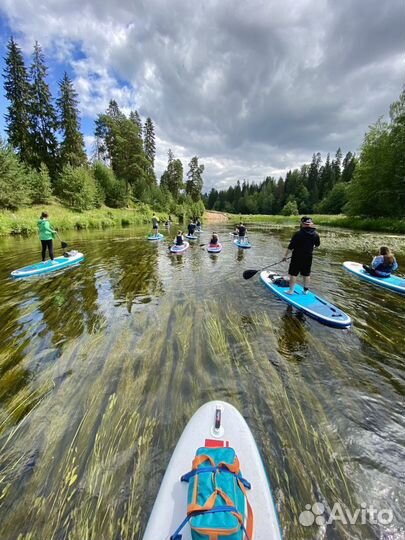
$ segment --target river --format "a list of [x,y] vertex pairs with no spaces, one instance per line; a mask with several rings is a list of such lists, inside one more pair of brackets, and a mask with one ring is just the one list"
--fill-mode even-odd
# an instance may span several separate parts
[[[65,236],[70,246],[86,254],[85,263],[59,274],[13,282],[9,271],[39,259],[37,238],[2,238],[0,242],[0,540],[140,540],[172,450],[187,421],[202,403],[217,398],[234,404],[245,417],[257,441],[272,486],[286,540],[405,539],[405,430],[404,407],[405,385],[405,314],[403,297],[359,281],[340,267],[344,260],[367,262],[380,245],[388,244],[396,248],[400,267],[405,267],[404,238],[320,228],[322,243],[313,264],[313,289],[348,313],[355,323],[349,330],[332,329],[288,308],[260,283],[257,276],[245,282],[241,272],[280,260],[293,228],[251,228],[252,250],[240,251],[232,245],[226,224],[217,226],[225,247],[221,255],[210,255],[197,242],[182,257],[168,254],[168,242],[146,243],[146,228],[113,229],[96,232],[69,232]],[[324,505],[326,520],[335,507],[379,511],[380,523],[348,523],[342,515],[330,524],[306,526],[300,523],[300,514],[315,502]],[[208,242],[208,233],[202,232],[201,243]]]

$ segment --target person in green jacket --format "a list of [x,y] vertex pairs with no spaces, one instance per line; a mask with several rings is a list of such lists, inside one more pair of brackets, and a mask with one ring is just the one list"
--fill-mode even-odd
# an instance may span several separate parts
[[42,247],[42,261],[45,262],[46,256],[46,251],[48,248],[49,255],[52,262],[54,259],[53,244],[53,240],[56,236],[56,232],[51,225],[48,220],[48,212],[42,212],[41,217],[38,223],[39,236],[41,241]]

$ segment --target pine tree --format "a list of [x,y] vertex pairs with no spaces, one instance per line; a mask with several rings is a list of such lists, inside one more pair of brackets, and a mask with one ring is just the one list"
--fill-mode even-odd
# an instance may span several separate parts
[[144,127],[144,148],[145,154],[151,164],[153,170],[154,167],[154,163],[156,152],[155,138],[154,127],[153,122],[149,116],[146,120]]
[[73,83],[65,72],[63,79],[59,82],[60,93],[56,103],[58,107],[60,128],[63,134],[63,139],[60,146],[60,158],[62,167],[68,164],[76,167],[86,164],[87,160],[84,144],[83,136],[80,130],[80,126],[78,106],[78,96],[73,86]]
[[30,104],[30,125],[33,153],[31,164],[39,171],[42,162],[46,165],[52,176],[55,172],[57,164],[57,154],[58,146],[56,136],[56,132],[58,125],[56,112],[52,102],[52,98],[50,90],[46,80],[48,70],[45,64],[44,57],[40,46],[37,41],[34,46],[33,61],[30,70],[31,85],[32,89]]
[[191,160],[189,164],[189,170],[187,174],[186,190],[187,194],[191,196],[192,199],[195,203],[201,199],[201,193],[203,186],[203,181],[202,174],[204,171],[204,165],[198,165],[198,157],[194,156]]
[[315,154],[314,152],[308,173],[307,187],[309,194],[309,211],[312,211],[314,205],[318,203],[319,199],[319,193],[318,188],[320,167],[321,161],[321,154],[319,153]]
[[142,134],[143,130],[142,127],[142,123],[141,118],[137,110],[133,111],[131,111],[129,117],[131,121],[135,123],[135,124],[138,128],[139,133],[139,137],[142,138]]
[[7,46],[8,55],[5,58],[4,80],[5,97],[10,102],[6,116],[5,114],[6,125],[5,129],[8,135],[8,140],[11,145],[16,151],[22,161],[30,162],[31,156],[31,143],[29,127],[30,126],[28,105],[30,96],[30,88],[29,79],[23,56],[21,50],[11,36]]

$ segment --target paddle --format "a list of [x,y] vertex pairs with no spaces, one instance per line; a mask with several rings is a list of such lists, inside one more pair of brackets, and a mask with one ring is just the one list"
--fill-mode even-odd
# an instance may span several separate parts
[[68,247],[68,244],[62,240],[60,236],[57,231],[56,232],[55,230],[56,234],[61,242],[61,246],[63,250],[64,249]]
[[247,280],[251,278],[259,272],[263,270],[279,264],[286,261],[292,257],[288,257],[288,258],[282,260],[275,263],[269,265],[258,270],[247,270],[243,272],[243,277],[246,281]]

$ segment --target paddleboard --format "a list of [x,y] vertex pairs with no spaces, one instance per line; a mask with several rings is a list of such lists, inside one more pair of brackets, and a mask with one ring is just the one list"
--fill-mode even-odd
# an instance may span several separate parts
[[197,236],[193,235],[186,234],[185,237],[190,240],[197,240],[198,238]]
[[341,310],[332,304],[316,295],[311,290],[305,294],[302,286],[298,283],[295,287],[294,294],[290,295],[285,292],[290,288],[287,286],[279,286],[273,281],[282,276],[273,272],[262,271],[260,277],[263,283],[279,297],[288,303],[315,319],[327,325],[339,328],[348,328],[352,323],[351,318]]
[[393,275],[387,278],[376,277],[371,275],[365,271],[360,263],[353,262],[349,261],[345,261],[343,264],[344,268],[364,280],[379,286],[401,294],[405,294],[405,279],[397,276]]
[[179,246],[177,245],[175,245],[171,246],[170,251],[173,253],[181,253],[185,252],[188,248],[189,247],[189,243],[187,242],[183,242],[183,244]]
[[208,244],[207,249],[208,252],[211,253],[220,253],[222,249],[222,244],[220,243],[216,243],[218,244]]
[[234,244],[239,248],[248,249],[252,247],[251,243],[247,240],[242,242],[238,239],[236,240],[234,240]]
[[11,272],[11,276],[15,278],[20,278],[27,277],[44,274],[57,271],[64,268],[78,264],[84,260],[84,255],[76,251],[72,251],[69,253],[73,254],[69,257],[62,256],[60,257],[56,257],[53,261],[49,260],[45,262],[41,262],[37,263],[15,270]]
[[[192,417],[181,435],[167,468],[151,513],[144,535],[143,540],[168,540],[186,516],[188,484],[180,481],[181,476],[190,470],[197,448],[212,445],[229,446],[235,449],[243,475],[251,484],[251,489],[247,491],[247,496],[253,510],[254,520],[254,531],[252,540],[281,540],[282,536],[275,504],[260,454],[252,434],[246,422],[236,408],[226,402],[218,401],[211,401],[202,406]],[[188,523],[182,531],[182,540],[192,540]]]
[[156,234],[158,235],[153,234],[148,236],[148,240],[151,241],[158,241],[164,239],[164,235],[160,233]]

